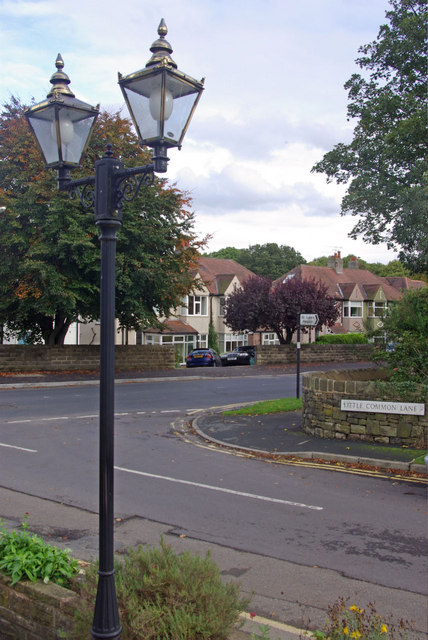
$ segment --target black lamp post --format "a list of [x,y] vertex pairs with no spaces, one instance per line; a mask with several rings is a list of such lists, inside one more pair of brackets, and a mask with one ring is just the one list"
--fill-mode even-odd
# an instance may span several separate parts
[[114,575],[113,527],[114,517],[113,501],[114,485],[114,356],[115,334],[115,270],[116,234],[121,225],[123,202],[134,200],[142,183],[152,184],[155,172],[167,172],[167,148],[180,146],[203,89],[203,81],[198,81],[177,70],[177,66],[170,56],[172,49],[166,39],[167,29],[163,19],[158,28],[159,37],[150,48],[153,55],[144,69],[126,76],[119,75],[119,82],[141,144],[152,147],[154,152],[151,164],[127,169],[113,155],[112,147],[108,143],[105,156],[95,163],[95,176],[71,181],[70,170],[78,167],[92,132],[99,110],[75,98],[69,87],[70,80],[63,70],[64,63],[59,53],[56,62],[57,69],[50,81],[53,86],[45,101],[33,106],[26,111],[25,115],[34,133],[47,166],[57,170],[58,188],[69,192],[72,198],[78,197],[85,207],[95,206],[95,224],[100,228],[101,256],[100,315],[101,323],[100,358],[100,419],[99,528],[99,578],[91,638],[119,640],[121,632],[115,588]]

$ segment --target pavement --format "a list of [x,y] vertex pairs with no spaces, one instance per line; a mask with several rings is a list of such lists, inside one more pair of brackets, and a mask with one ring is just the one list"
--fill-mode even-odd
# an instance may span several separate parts
[[[234,633],[230,640],[249,640],[255,638],[269,638],[273,640],[297,640],[305,636],[305,628],[322,628],[328,606],[332,604],[332,596],[342,596],[363,607],[375,601],[378,611],[394,611],[397,616],[415,621],[416,630],[411,637],[415,640],[426,638],[426,601],[424,596],[345,577],[334,571],[317,567],[308,567],[220,546],[181,535],[172,526],[135,517],[115,521],[115,549],[118,554],[139,543],[157,545],[161,536],[179,552],[186,550],[203,555],[209,551],[225,579],[238,579],[245,594],[253,593],[251,608],[258,614],[243,613],[243,628]],[[193,429],[196,436],[222,447],[244,451],[249,455],[274,456],[325,465],[358,468],[368,473],[399,474],[420,483],[428,483],[426,466],[412,464],[412,453],[400,448],[371,445],[362,442],[319,439],[304,433],[301,428],[301,412],[291,412],[261,416],[225,416],[219,411],[199,414],[193,420]],[[74,556],[84,560],[96,557],[98,548],[98,516],[74,506],[56,503],[0,487],[0,516],[8,528],[16,527],[28,513],[32,529],[57,546],[70,547]],[[231,367],[206,370],[186,370],[146,372],[123,372],[117,375],[117,382],[130,382],[147,378],[156,379],[210,376],[229,377],[251,375],[278,375],[295,372],[293,365],[283,367]],[[98,384],[98,374],[86,372],[34,372],[30,374],[0,374],[0,388],[54,385]],[[373,365],[369,363],[342,363],[338,365],[303,365],[301,372],[339,368],[360,368]],[[270,635],[263,635],[263,627]]]
[[316,461],[330,465],[347,464],[367,469],[381,469],[394,473],[410,473],[426,476],[428,467],[424,464],[414,464],[415,455],[421,455],[421,451],[417,451],[404,447],[357,441],[319,438],[305,433],[302,429],[302,411],[295,411],[257,416],[225,415],[221,410],[204,414],[193,421],[193,428],[201,437],[223,446],[259,454],[266,454],[280,458],[290,458]]

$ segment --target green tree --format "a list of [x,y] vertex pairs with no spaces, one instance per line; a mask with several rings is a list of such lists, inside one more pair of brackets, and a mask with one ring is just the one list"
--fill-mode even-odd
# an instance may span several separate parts
[[428,286],[419,289],[407,292],[400,301],[395,304],[385,319],[382,331],[386,333],[387,346],[378,356],[385,359],[392,370],[392,379],[402,382],[410,381],[428,383]]
[[428,224],[426,214],[426,194],[428,183],[426,152],[426,87],[427,75],[426,42],[427,7],[425,0],[391,0],[392,9],[385,13],[389,23],[381,26],[377,40],[361,47],[359,51],[362,55],[356,61],[366,75],[354,74],[345,84],[348,94],[348,119],[357,121],[352,142],[348,144],[339,143],[313,167],[313,171],[326,173],[328,181],[350,184],[342,201],[342,214],[350,213],[360,218],[349,235],[354,238],[361,235],[366,242],[375,244],[386,241],[390,248],[400,249],[399,258],[414,272],[428,272]]
[[275,243],[269,243],[262,245],[258,244],[242,249],[237,249],[233,247],[228,247],[212,253],[208,254],[210,257],[225,258],[233,259],[253,272],[260,277],[275,280],[300,264],[304,264],[307,262],[300,253],[291,247],[284,245],[279,246]]
[[[24,106],[13,97],[0,115],[0,207],[0,317],[0,324],[33,342],[43,341],[47,344],[62,344],[69,325],[79,318],[90,320],[99,318],[99,242],[92,212],[56,189],[56,178],[52,171],[46,170],[23,114]],[[189,210],[190,201],[187,196],[165,180],[156,178],[153,187],[143,187],[137,199],[124,207],[123,225],[118,235],[116,308],[121,327],[135,328],[156,322],[156,310],[167,315],[191,286],[189,267],[195,263],[201,243],[196,240],[193,231],[193,215]],[[93,174],[95,161],[103,154],[107,141],[112,143],[115,153],[124,157],[129,167],[145,164],[149,157],[147,150],[140,149],[129,121],[117,113],[100,115],[80,174],[76,171],[76,177]]]
[[209,257],[227,259],[232,259],[241,264],[240,259],[242,253],[246,249],[240,249],[233,247],[227,247],[221,249],[217,251],[206,254],[208,258]]

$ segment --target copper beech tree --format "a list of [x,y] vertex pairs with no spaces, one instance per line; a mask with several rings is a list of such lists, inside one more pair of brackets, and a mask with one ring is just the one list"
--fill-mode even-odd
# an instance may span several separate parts
[[234,331],[239,332],[243,331],[254,332],[264,330],[269,330],[275,332],[281,344],[287,344],[291,343],[293,335],[297,328],[298,315],[302,313],[316,313],[319,317],[319,326],[333,326],[340,313],[336,301],[328,295],[326,287],[314,279],[303,281],[295,277],[286,280],[273,286],[270,280],[256,276],[246,281],[243,286],[232,293],[227,300],[225,311],[225,322]]
[[[67,193],[57,191],[55,172],[46,170],[23,114],[25,107],[14,97],[4,105],[0,120],[0,325],[33,343],[62,344],[70,324],[78,319],[93,320],[99,318],[99,242],[92,209],[85,209],[78,200],[70,200]],[[156,178],[153,186],[143,186],[137,199],[124,205],[123,224],[118,234],[116,301],[117,316],[122,327],[132,329],[156,323],[156,312],[167,313],[178,305],[191,286],[190,271],[204,242],[197,241],[193,229],[194,220],[188,196],[165,179]],[[74,178],[93,175],[95,161],[103,155],[107,142],[112,143],[115,155],[122,157],[126,166],[138,166],[150,161],[149,151],[140,148],[130,121],[116,113],[103,112],[99,117],[80,172],[74,172]]]

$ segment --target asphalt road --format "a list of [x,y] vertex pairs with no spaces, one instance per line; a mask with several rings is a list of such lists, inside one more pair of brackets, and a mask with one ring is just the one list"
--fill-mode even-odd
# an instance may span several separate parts
[[[316,566],[337,571],[343,575],[377,584],[421,594],[426,592],[425,491],[423,486],[297,467],[241,458],[186,440],[180,430],[195,410],[226,404],[295,395],[295,377],[290,375],[243,378],[212,378],[200,380],[154,381],[117,385],[115,454],[116,474],[116,515],[123,518],[137,516],[169,525],[176,534],[310,567]],[[97,511],[98,455],[98,389],[92,386],[0,389],[0,485],[6,488],[90,510]]]

